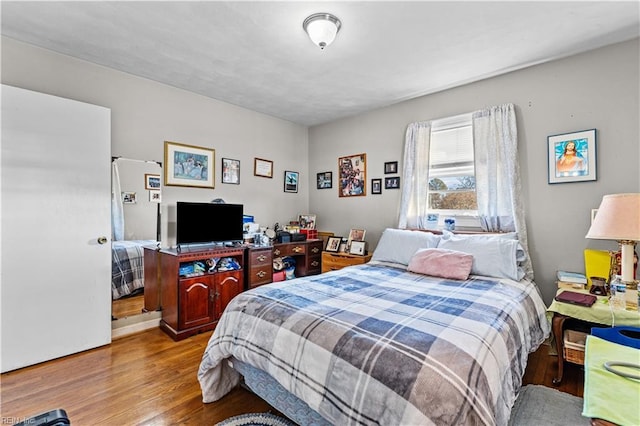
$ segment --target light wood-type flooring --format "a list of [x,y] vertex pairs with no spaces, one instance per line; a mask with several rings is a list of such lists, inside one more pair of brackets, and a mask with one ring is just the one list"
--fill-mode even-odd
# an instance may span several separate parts
[[[196,375],[199,364],[211,332],[203,333],[176,343],[157,328],[118,339],[110,345],[3,374],[0,378],[1,395],[0,424],[13,424],[29,416],[60,407],[68,413],[72,426],[95,425],[212,425],[229,417],[244,413],[274,411],[264,401],[240,387],[217,402],[204,405]],[[551,382],[557,370],[556,357],[548,355],[548,346],[543,345],[538,351],[530,355],[529,362],[524,378],[524,384],[539,384],[554,387]],[[564,381],[556,389],[582,397],[584,375],[581,366],[566,363],[564,371]]]

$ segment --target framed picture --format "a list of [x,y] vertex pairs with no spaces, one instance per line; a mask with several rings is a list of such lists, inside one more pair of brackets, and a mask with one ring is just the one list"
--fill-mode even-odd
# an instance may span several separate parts
[[121,194],[122,198],[122,202],[125,204],[135,204],[137,200],[136,199],[136,192],[122,192]]
[[360,255],[364,256],[366,253],[366,242],[364,241],[352,241],[349,251],[350,254]]
[[273,161],[263,159],[259,158],[254,158],[254,176],[258,176],[262,177],[273,178]]
[[385,162],[384,165],[384,173],[387,174],[393,174],[398,173],[398,163],[399,162],[396,161],[392,162]]
[[352,242],[359,241],[364,241],[366,231],[362,229],[351,229],[348,237],[347,244],[350,248],[352,243]]
[[548,184],[587,181],[594,181],[597,179],[596,170],[596,129],[581,131],[550,136],[548,138]]
[[222,183],[229,184],[240,184],[240,161],[226,158],[222,158]]
[[214,173],[215,150],[167,141],[165,141],[165,185],[210,188],[215,188]]
[[328,172],[317,173],[317,189],[327,189],[332,188],[332,172],[330,171],[326,171]]
[[342,157],[338,158],[339,181],[339,197],[362,196],[366,195],[366,154],[363,153],[355,155]]
[[156,174],[145,174],[145,189],[150,190],[159,190],[161,185],[161,176]]
[[385,189],[399,189],[400,185],[400,179],[399,175],[394,177],[389,177],[385,178]]
[[298,191],[299,173],[292,171],[284,171],[284,192],[297,193]]
[[329,236],[327,240],[327,245],[326,243],[325,251],[330,252],[338,252],[339,250],[342,239],[342,237],[333,236]]
[[161,203],[161,191],[159,190],[150,190],[149,193],[149,202],[157,203]]
[[372,194],[381,194],[382,192],[382,179],[372,179],[371,182]]
[[306,215],[300,215],[298,220],[300,228],[301,229],[313,230],[316,226],[316,215],[308,214],[304,214]]

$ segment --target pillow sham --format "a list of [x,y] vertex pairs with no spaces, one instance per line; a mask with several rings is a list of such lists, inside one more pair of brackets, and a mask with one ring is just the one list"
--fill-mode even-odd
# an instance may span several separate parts
[[441,239],[438,245],[438,248],[464,252],[473,255],[473,262],[471,274],[502,278],[507,278],[518,281],[524,277],[524,271],[518,266],[517,253],[520,246],[519,241],[507,238],[460,238],[456,235],[446,239]]
[[410,260],[407,269],[409,271],[426,275],[461,280],[466,280],[471,272],[473,261],[473,255],[462,252],[437,248],[428,248],[426,249],[419,249]]
[[[454,237],[454,238],[463,239],[467,238],[480,241],[492,241],[498,239],[518,240],[518,234],[515,232],[502,233],[472,234],[455,234],[447,230],[442,230],[443,233],[441,239],[445,240]],[[524,249],[521,244],[518,244],[516,252],[516,260],[519,264],[526,260],[526,254]]]
[[407,265],[412,257],[418,249],[425,248],[436,248],[441,237],[429,232],[387,228],[383,233],[372,256],[372,261],[380,261],[397,263]]

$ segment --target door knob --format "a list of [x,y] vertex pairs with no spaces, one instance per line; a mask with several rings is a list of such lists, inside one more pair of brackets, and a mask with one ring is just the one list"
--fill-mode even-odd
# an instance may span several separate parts
[[100,244],[106,244],[108,241],[107,237],[103,236],[102,236],[98,238],[97,241]]

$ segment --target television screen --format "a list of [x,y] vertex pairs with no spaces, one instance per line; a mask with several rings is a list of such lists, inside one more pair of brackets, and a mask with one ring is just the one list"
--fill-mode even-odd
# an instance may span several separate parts
[[187,202],[177,202],[176,217],[176,244],[184,244],[239,241],[243,241],[243,205],[233,204],[222,204]]

